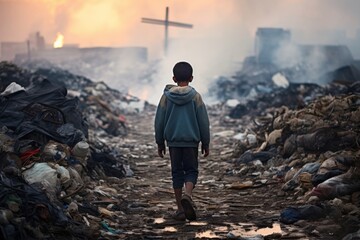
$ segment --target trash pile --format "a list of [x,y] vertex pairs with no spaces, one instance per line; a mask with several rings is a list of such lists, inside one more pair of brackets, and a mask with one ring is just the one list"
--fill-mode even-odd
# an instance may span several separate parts
[[90,80],[59,69],[41,69],[31,72],[8,62],[0,62],[0,133],[1,159],[0,168],[1,194],[0,239],[42,239],[46,238],[61,239],[97,239],[102,229],[109,232],[109,226],[98,217],[109,213],[92,203],[97,199],[110,196],[100,186],[94,191],[88,192],[94,180],[109,178],[116,179],[131,175],[132,171],[127,164],[127,159],[116,147],[108,145],[102,136],[107,135],[122,137],[126,135],[127,128],[123,110],[118,107],[117,101],[130,102],[138,99],[112,89],[103,83],[95,83]]
[[[236,140],[233,151],[233,157],[236,167],[229,174],[238,175],[242,182],[252,185],[257,184],[262,184],[270,179],[275,179],[283,183],[282,191],[287,195],[297,200],[297,205],[288,207],[282,210],[279,221],[285,224],[292,224],[302,220],[317,220],[331,217],[340,226],[338,230],[342,234],[355,233],[360,227],[360,114],[360,79],[335,79],[331,83],[321,86],[316,84],[287,82],[285,86],[275,85],[276,81],[262,80],[258,78],[256,82],[249,81],[250,72],[246,77],[237,76],[239,81],[233,80],[222,80],[217,83],[218,92],[224,92],[228,89],[237,89],[226,93],[234,93],[225,97],[223,106],[228,114],[222,120],[224,125],[229,124],[238,124],[238,132],[224,133]],[[342,74],[336,76],[347,76]],[[275,75],[270,74],[266,77]]]
[[[355,61],[335,69],[331,68],[325,73],[314,73],[314,69],[306,63],[300,63],[291,67],[280,67],[270,64],[260,64],[256,62],[255,57],[246,57],[242,67],[234,76],[229,77],[221,76],[213,83],[208,92],[210,97],[214,97],[219,101],[224,102],[235,99],[239,102],[237,108],[234,108],[230,116],[233,118],[240,118],[246,114],[261,114],[261,109],[272,107],[280,107],[284,104],[290,108],[302,107],[311,100],[318,96],[332,94],[335,92],[341,93],[343,85],[348,86],[359,80],[360,74],[360,61]],[[334,88],[334,83],[338,83]],[[331,89],[328,89],[329,85]]]
[[[102,237],[114,238],[125,234],[119,226],[128,221],[126,212],[139,211],[143,203],[132,203],[123,198],[116,186],[122,186],[118,179],[134,175],[128,164],[128,157],[141,158],[133,153],[136,148],[141,148],[144,153],[148,153],[151,143],[139,146],[125,139],[128,131],[128,123],[125,116],[135,112],[126,106],[140,99],[110,88],[104,82],[95,82],[46,63],[28,63],[26,70],[8,62],[0,62],[0,137],[1,157],[0,170],[1,191],[0,237],[6,239],[98,239]],[[303,220],[313,221],[332,218],[336,223],[335,230],[343,232],[339,235],[351,234],[356,235],[360,225],[360,173],[359,169],[360,137],[360,83],[353,68],[341,68],[330,74],[338,80],[322,86],[314,83],[301,83],[289,81],[289,76],[301,75],[301,69],[294,69],[293,73],[270,68],[252,68],[247,66],[232,79],[222,79],[217,84],[215,92],[223,103],[209,107],[209,113],[225,131],[213,133],[216,146],[229,146],[229,137],[234,144],[231,149],[221,149],[220,156],[230,154],[234,161],[233,169],[224,169],[227,174],[240,178],[241,184],[234,182],[230,187],[236,189],[252,186],[261,186],[271,181],[282,184],[281,193],[274,191],[274,195],[295,200],[296,204],[282,209],[279,219],[283,224],[295,224]],[[229,130],[226,126],[236,126],[237,131]],[[147,160],[148,156],[140,156]]]
[[136,64],[131,60],[127,61],[119,61],[118,57],[109,55],[104,58],[101,51],[99,56],[93,56],[90,58],[77,58],[76,61],[68,61],[67,57],[64,61],[54,61],[43,59],[35,59],[31,60],[23,59],[16,59],[15,64],[23,68],[34,70],[39,69],[62,69],[77,75],[85,77],[89,79],[96,80],[96,82],[103,82],[115,89],[118,89],[122,92],[127,92],[129,88],[136,82],[145,83],[150,82],[156,72],[158,62],[141,62],[137,61]]

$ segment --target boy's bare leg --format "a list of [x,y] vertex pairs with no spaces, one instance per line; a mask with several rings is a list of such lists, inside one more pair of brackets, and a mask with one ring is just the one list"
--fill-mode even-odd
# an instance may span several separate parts
[[181,204],[182,192],[182,188],[174,188],[175,198],[176,198],[176,202],[178,209],[179,213],[180,212],[184,211],[182,206]]
[[195,185],[191,182],[186,182],[185,185],[185,194],[186,194],[191,197],[192,197],[192,193],[194,186]]
[[186,219],[190,220],[191,221],[196,220],[196,212],[195,207],[191,199],[192,197],[192,191],[194,187],[194,184],[191,182],[185,182],[185,194],[182,198],[182,200],[181,200],[184,211],[184,212]]

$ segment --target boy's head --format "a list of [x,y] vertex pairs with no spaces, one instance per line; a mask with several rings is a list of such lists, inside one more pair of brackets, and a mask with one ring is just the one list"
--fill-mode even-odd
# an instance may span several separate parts
[[189,63],[185,62],[177,62],[173,68],[173,80],[176,82],[191,82],[193,78],[193,71],[192,67]]

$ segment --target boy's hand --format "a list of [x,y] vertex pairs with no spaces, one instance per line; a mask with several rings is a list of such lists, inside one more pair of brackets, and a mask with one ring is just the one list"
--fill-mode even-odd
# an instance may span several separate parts
[[166,149],[165,146],[158,145],[158,157],[159,155],[162,159],[166,153]]
[[201,152],[203,155],[203,157],[207,157],[209,154],[209,147],[206,147],[202,146],[201,148]]

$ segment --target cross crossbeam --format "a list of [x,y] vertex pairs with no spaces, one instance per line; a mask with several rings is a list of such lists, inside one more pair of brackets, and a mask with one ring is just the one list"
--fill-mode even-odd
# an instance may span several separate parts
[[156,24],[161,25],[165,25],[179,27],[188,28],[192,28],[193,26],[192,24],[188,24],[176,22],[170,21],[161,20],[148,18],[142,18],[142,22],[145,23]]

